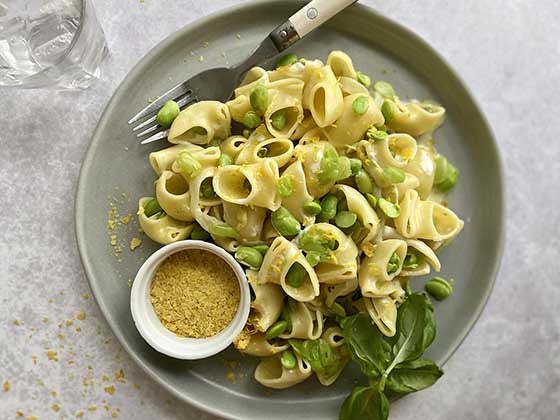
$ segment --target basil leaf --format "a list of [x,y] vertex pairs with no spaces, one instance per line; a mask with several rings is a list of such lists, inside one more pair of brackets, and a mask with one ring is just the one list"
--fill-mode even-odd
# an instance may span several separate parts
[[422,390],[434,384],[443,374],[443,373],[435,363],[429,360],[416,360],[410,362],[402,363],[396,366],[390,373],[387,379],[385,386],[390,390],[400,394],[405,394]]
[[360,313],[345,318],[340,322],[343,329],[343,335],[353,360],[359,364],[363,373],[368,376],[373,378],[381,376],[388,365],[390,361],[390,347],[384,340],[382,335],[376,326],[372,324],[370,317],[364,313]]
[[339,420],[384,420],[388,419],[389,411],[389,401],[385,395],[375,387],[358,386],[354,388],[352,392],[345,400],[341,408],[339,416]]
[[325,339],[320,338],[316,340],[302,340],[290,339],[289,342],[292,347],[311,367],[316,374],[322,378],[329,378],[339,373],[339,372],[346,363],[348,359],[348,352],[346,346],[340,346],[333,350]]
[[416,360],[421,356],[426,348],[431,344],[435,337],[436,329],[433,317],[433,308],[428,297],[421,293],[413,293],[407,299],[398,309],[397,318],[397,332],[395,336],[391,341],[393,345],[393,360],[390,367],[393,367],[403,362]]

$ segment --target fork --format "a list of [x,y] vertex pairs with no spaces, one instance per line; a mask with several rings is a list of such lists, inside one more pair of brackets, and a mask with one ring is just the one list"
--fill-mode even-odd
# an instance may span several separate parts
[[214,100],[225,102],[233,96],[234,89],[239,83],[242,77],[250,68],[271,58],[289,47],[344,9],[358,0],[313,0],[272,31],[269,35],[253,52],[247,59],[235,66],[208,69],[198,74],[170,89],[135,115],[128,121],[128,125],[140,122],[133,128],[134,132],[141,130],[136,137],[151,135],[140,142],[144,144],[167,138],[169,131],[156,123],[157,112],[168,100],[174,100],[183,109],[200,100]]

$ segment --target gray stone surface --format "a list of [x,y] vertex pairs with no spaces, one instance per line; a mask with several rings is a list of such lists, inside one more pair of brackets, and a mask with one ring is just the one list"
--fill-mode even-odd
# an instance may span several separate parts
[[[96,0],[96,7],[112,51],[103,66],[103,80],[86,93],[0,90],[0,185],[4,204],[0,224],[0,381],[12,385],[7,392],[0,390],[0,419],[15,418],[17,410],[40,419],[75,418],[82,410],[86,419],[106,419],[113,414],[123,419],[214,419],[173,398],[136,367],[112,335],[92,297],[78,257],[74,235],[73,204],[80,164],[97,120],[115,88],[138,59],[165,36],[199,17],[238,2],[231,0],[197,1],[148,0],[140,1]],[[507,246],[495,290],[478,324],[445,367],[446,373],[436,386],[393,404],[393,419],[553,419],[560,415],[560,289],[558,285],[559,240],[560,118],[556,104],[560,93],[560,2],[504,0],[457,2],[437,0],[362,1],[415,30],[443,54],[469,85],[493,126],[503,157],[507,181]],[[48,360],[47,350],[57,350],[58,361]],[[124,381],[115,380],[115,373],[123,369]],[[75,319],[80,310],[87,315],[83,321]],[[115,385],[113,396],[103,389]],[[58,414],[51,408],[54,403],[60,406]]]

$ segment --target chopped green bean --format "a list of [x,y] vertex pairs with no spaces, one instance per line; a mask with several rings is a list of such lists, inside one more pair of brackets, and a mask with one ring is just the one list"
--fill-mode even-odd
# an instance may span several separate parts
[[389,166],[383,170],[383,177],[389,182],[393,184],[401,183],[405,180],[406,176],[404,171],[401,169],[397,167]]
[[285,127],[286,121],[286,116],[284,110],[280,110],[275,112],[271,115],[271,126],[277,130],[281,130]]
[[300,230],[301,226],[299,222],[289,211],[289,210],[283,207],[281,207],[272,213],[271,219],[272,225],[277,232],[283,236],[293,236],[297,234]]
[[348,228],[352,226],[356,223],[357,219],[357,217],[356,213],[347,211],[344,211],[337,213],[335,217],[335,224],[340,228]]
[[357,74],[357,81],[367,88],[369,88],[371,84],[371,80],[370,77],[360,71],[358,71]]
[[267,252],[269,248],[269,246],[265,244],[259,244],[261,245],[256,245],[252,247],[264,256]]
[[234,163],[234,159],[229,155],[225,153],[222,153],[218,161],[218,166],[222,167],[225,166],[233,165]]
[[367,96],[363,95],[358,97],[353,101],[352,105],[352,109],[355,114],[360,116],[364,115],[367,111],[369,107],[369,99]]
[[392,121],[393,117],[393,107],[391,102],[386,100],[385,100],[382,105],[381,107],[381,111],[384,117],[386,125],[387,124],[388,124]]
[[169,100],[171,101],[167,101],[157,114],[156,118],[156,122],[161,126],[166,128],[170,127],[175,118],[179,115],[180,111],[179,105],[175,101]]
[[302,286],[304,282],[307,272],[304,267],[300,264],[296,262],[291,266],[286,275],[286,282],[290,287],[298,288]]
[[295,368],[297,364],[297,360],[294,354],[291,350],[285,350],[281,355],[280,360],[283,367],[287,369],[293,369]]
[[288,322],[284,320],[280,321],[278,321],[271,326],[266,332],[265,337],[267,340],[271,340],[279,336],[285,332],[288,326]]
[[320,204],[318,202],[314,201],[309,201],[303,205],[303,210],[309,215],[315,216],[316,215],[320,214],[322,209]]
[[288,53],[280,58],[276,63],[276,68],[291,65],[297,62],[298,61],[298,57],[296,54],[292,53]]
[[236,230],[229,225],[225,223],[217,223],[209,226],[209,233],[216,236],[221,237],[231,238],[238,239],[240,235]]
[[278,193],[281,197],[286,198],[290,196],[292,194],[293,190],[292,184],[292,180],[290,175],[282,175],[279,179],[276,186],[276,189]]
[[263,259],[263,255],[257,250],[251,247],[243,246],[236,251],[235,255],[235,259],[240,263],[249,267],[254,270],[258,270],[262,263]]
[[190,238],[194,240],[200,240],[204,241],[210,239],[210,237],[209,233],[205,230],[197,223],[193,225],[193,229],[191,232]]
[[351,175],[355,176],[357,173],[362,167],[362,162],[360,159],[354,158],[350,158]]
[[362,194],[371,193],[373,192],[374,185],[368,173],[364,169],[360,169],[354,178],[358,189]]
[[260,114],[264,114],[269,104],[269,97],[268,88],[262,85],[258,85],[251,91],[250,96],[250,103],[253,110]]
[[244,114],[243,121],[242,121],[245,126],[250,129],[254,129],[258,127],[261,123],[261,119],[259,115],[255,112],[253,111],[249,111]]
[[321,204],[321,213],[319,214],[319,218],[327,221],[333,219],[336,215],[337,210],[338,200],[337,196],[333,194],[328,194],[322,199]]
[[153,198],[147,202],[143,207],[144,207],[144,213],[146,217],[150,217],[156,214],[157,213],[162,211],[162,209],[157,199]]
[[399,216],[400,214],[400,206],[387,200],[386,199],[381,197],[377,200],[377,204],[378,208],[380,208],[385,215],[391,218],[395,218]]
[[384,97],[392,99],[396,96],[396,93],[392,85],[384,81],[379,81],[374,84],[374,90],[376,91]]
[[192,154],[186,151],[182,151],[178,156],[176,160],[177,165],[181,171],[186,173],[193,177],[198,175],[202,169],[202,166],[198,160],[194,158]]

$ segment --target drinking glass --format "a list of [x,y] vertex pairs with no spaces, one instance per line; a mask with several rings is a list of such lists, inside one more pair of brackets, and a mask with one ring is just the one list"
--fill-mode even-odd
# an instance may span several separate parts
[[100,75],[100,64],[108,51],[104,33],[97,19],[91,0],[0,0],[0,86],[27,88],[80,89],[88,88]]

